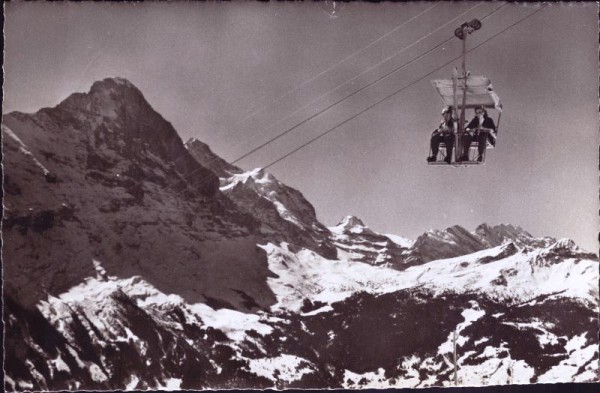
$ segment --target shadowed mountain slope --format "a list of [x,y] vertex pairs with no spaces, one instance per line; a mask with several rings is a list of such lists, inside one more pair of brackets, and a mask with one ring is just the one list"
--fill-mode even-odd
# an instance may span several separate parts
[[[266,283],[268,272],[265,254],[256,246],[258,222],[251,216],[240,212],[219,191],[218,177],[192,157],[171,125],[152,109],[137,88],[126,80],[115,78],[95,83],[88,93],[75,93],[54,108],[45,108],[33,114],[11,113],[3,118],[4,181],[6,193],[4,202],[3,253],[6,292],[25,304],[33,304],[44,296],[66,290],[93,272],[92,260],[100,261],[109,274],[124,277],[140,274],[166,292],[176,292],[194,301],[212,299],[234,307],[265,306],[273,302],[273,296]],[[249,303],[243,299],[247,296],[254,301]]]

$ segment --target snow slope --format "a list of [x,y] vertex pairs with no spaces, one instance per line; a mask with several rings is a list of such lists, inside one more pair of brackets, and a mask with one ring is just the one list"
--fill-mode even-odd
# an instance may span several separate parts
[[302,250],[297,253],[292,252],[286,244],[279,246],[269,244],[262,246],[267,252],[270,270],[277,274],[278,278],[269,278],[269,284],[279,301],[272,308],[298,310],[306,297],[314,302],[331,303],[342,300],[358,292],[386,293],[412,287],[423,287],[439,295],[447,292],[460,293],[476,293],[511,304],[531,301],[540,296],[565,297],[582,301],[598,307],[598,262],[590,259],[569,258],[557,264],[538,265],[539,258],[554,249],[556,244],[540,250],[516,252],[508,257],[488,262],[488,260],[506,254],[513,246],[509,244],[455,258],[434,261],[401,271],[383,266],[372,266],[359,262],[354,262],[352,256],[345,260],[328,260],[309,250]]

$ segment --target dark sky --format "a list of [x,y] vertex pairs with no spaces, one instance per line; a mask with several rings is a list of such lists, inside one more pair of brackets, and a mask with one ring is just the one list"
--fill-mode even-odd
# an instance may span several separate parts
[[[87,91],[94,81],[115,75],[126,78],[139,87],[153,107],[174,125],[184,140],[195,137],[209,144],[215,152],[230,161],[353,91],[419,55],[449,37],[461,22],[483,16],[504,3],[451,2],[439,4],[398,29],[400,25],[431,7],[434,3],[344,3],[331,18],[326,5],[311,2],[151,3],[142,4],[78,3],[34,3],[5,3],[5,113],[15,110],[31,112],[45,106],[54,106],[71,93]],[[466,67],[474,74],[489,76],[504,105],[498,147],[488,154],[486,166],[463,168],[426,166],[430,131],[439,123],[442,103],[429,80],[450,77],[454,62],[354,119],[268,170],[282,181],[298,189],[314,204],[320,220],[334,226],[344,215],[356,215],[374,230],[414,238],[427,229],[459,224],[471,230],[483,222],[518,224],[536,236],[570,237],[587,249],[595,251],[598,226],[598,76],[597,3],[552,4],[469,54]],[[461,42],[457,38],[312,120],[238,164],[245,169],[264,166],[387,95],[412,82],[460,54]],[[484,21],[482,29],[468,39],[471,48],[539,8],[537,4],[508,4]],[[311,102],[370,68],[374,68],[316,102]],[[437,29],[466,11],[455,21]]]

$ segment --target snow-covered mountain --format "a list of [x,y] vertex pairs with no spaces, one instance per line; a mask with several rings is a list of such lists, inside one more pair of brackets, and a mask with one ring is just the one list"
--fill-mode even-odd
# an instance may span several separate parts
[[406,260],[409,255],[409,248],[412,246],[413,242],[400,236],[378,234],[370,229],[358,218],[354,216],[347,216],[341,220],[337,226],[329,228],[334,242],[337,247],[343,255],[345,259],[363,262],[375,265],[381,265],[392,266],[398,268],[406,267]]
[[272,175],[259,168],[246,172],[232,165],[213,153],[207,145],[195,139],[191,139],[185,145],[195,159],[220,177],[221,184],[220,191],[235,204],[238,210],[254,217],[260,224],[260,231],[273,241],[286,241],[302,247],[310,248],[326,256],[335,257],[336,250],[329,238],[329,231],[317,219],[315,209],[304,197],[299,191],[280,182]]
[[457,344],[456,375],[459,385],[475,385],[598,380],[599,259],[567,239],[536,238],[517,226],[483,224],[471,232],[459,226],[426,232],[414,240],[370,230],[358,217],[349,216],[330,229],[319,222],[314,207],[300,193],[261,169],[246,171],[226,162],[198,139],[183,143],[172,126],[150,107],[138,89],[125,79],[111,78],[95,83],[88,93],[75,93],[57,106],[29,114],[14,112],[3,117],[4,191],[3,233],[5,350],[5,390],[109,389],[419,387],[453,385],[455,366],[453,351]]

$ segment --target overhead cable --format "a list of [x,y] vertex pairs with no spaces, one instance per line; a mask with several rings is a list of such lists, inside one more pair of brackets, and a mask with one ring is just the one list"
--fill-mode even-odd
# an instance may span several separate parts
[[[436,49],[450,41],[455,36],[452,36],[438,44],[424,53],[408,61],[397,67],[373,81],[353,92],[338,100],[321,110],[261,144],[232,161],[231,164],[235,164],[278,139],[288,134],[304,124],[330,109],[345,100],[348,99],[380,81],[390,75],[400,70],[425,56]],[[372,69],[425,39],[452,22],[468,13],[485,2],[480,2],[438,28],[403,48],[399,51],[376,64],[360,74],[318,97],[318,98],[288,116],[289,117],[311,105],[325,96],[337,90],[341,87],[351,82]],[[486,15],[482,19],[486,18],[506,5],[504,4]],[[195,170],[182,177],[181,181],[195,173]],[[277,125],[288,117],[276,123]]]
[[[264,170],[274,165],[290,156],[305,147],[311,144],[317,140],[339,128],[339,127],[371,109],[371,108],[414,85],[442,68],[450,64],[460,58],[462,56],[457,56],[457,57],[421,77],[409,84],[377,101],[354,115],[333,127],[315,137],[293,150],[263,167]],[[469,50],[465,53],[470,53],[501,34],[532,16],[546,7],[548,5],[544,4],[540,8],[523,18],[512,24],[498,33],[495,34]]]

